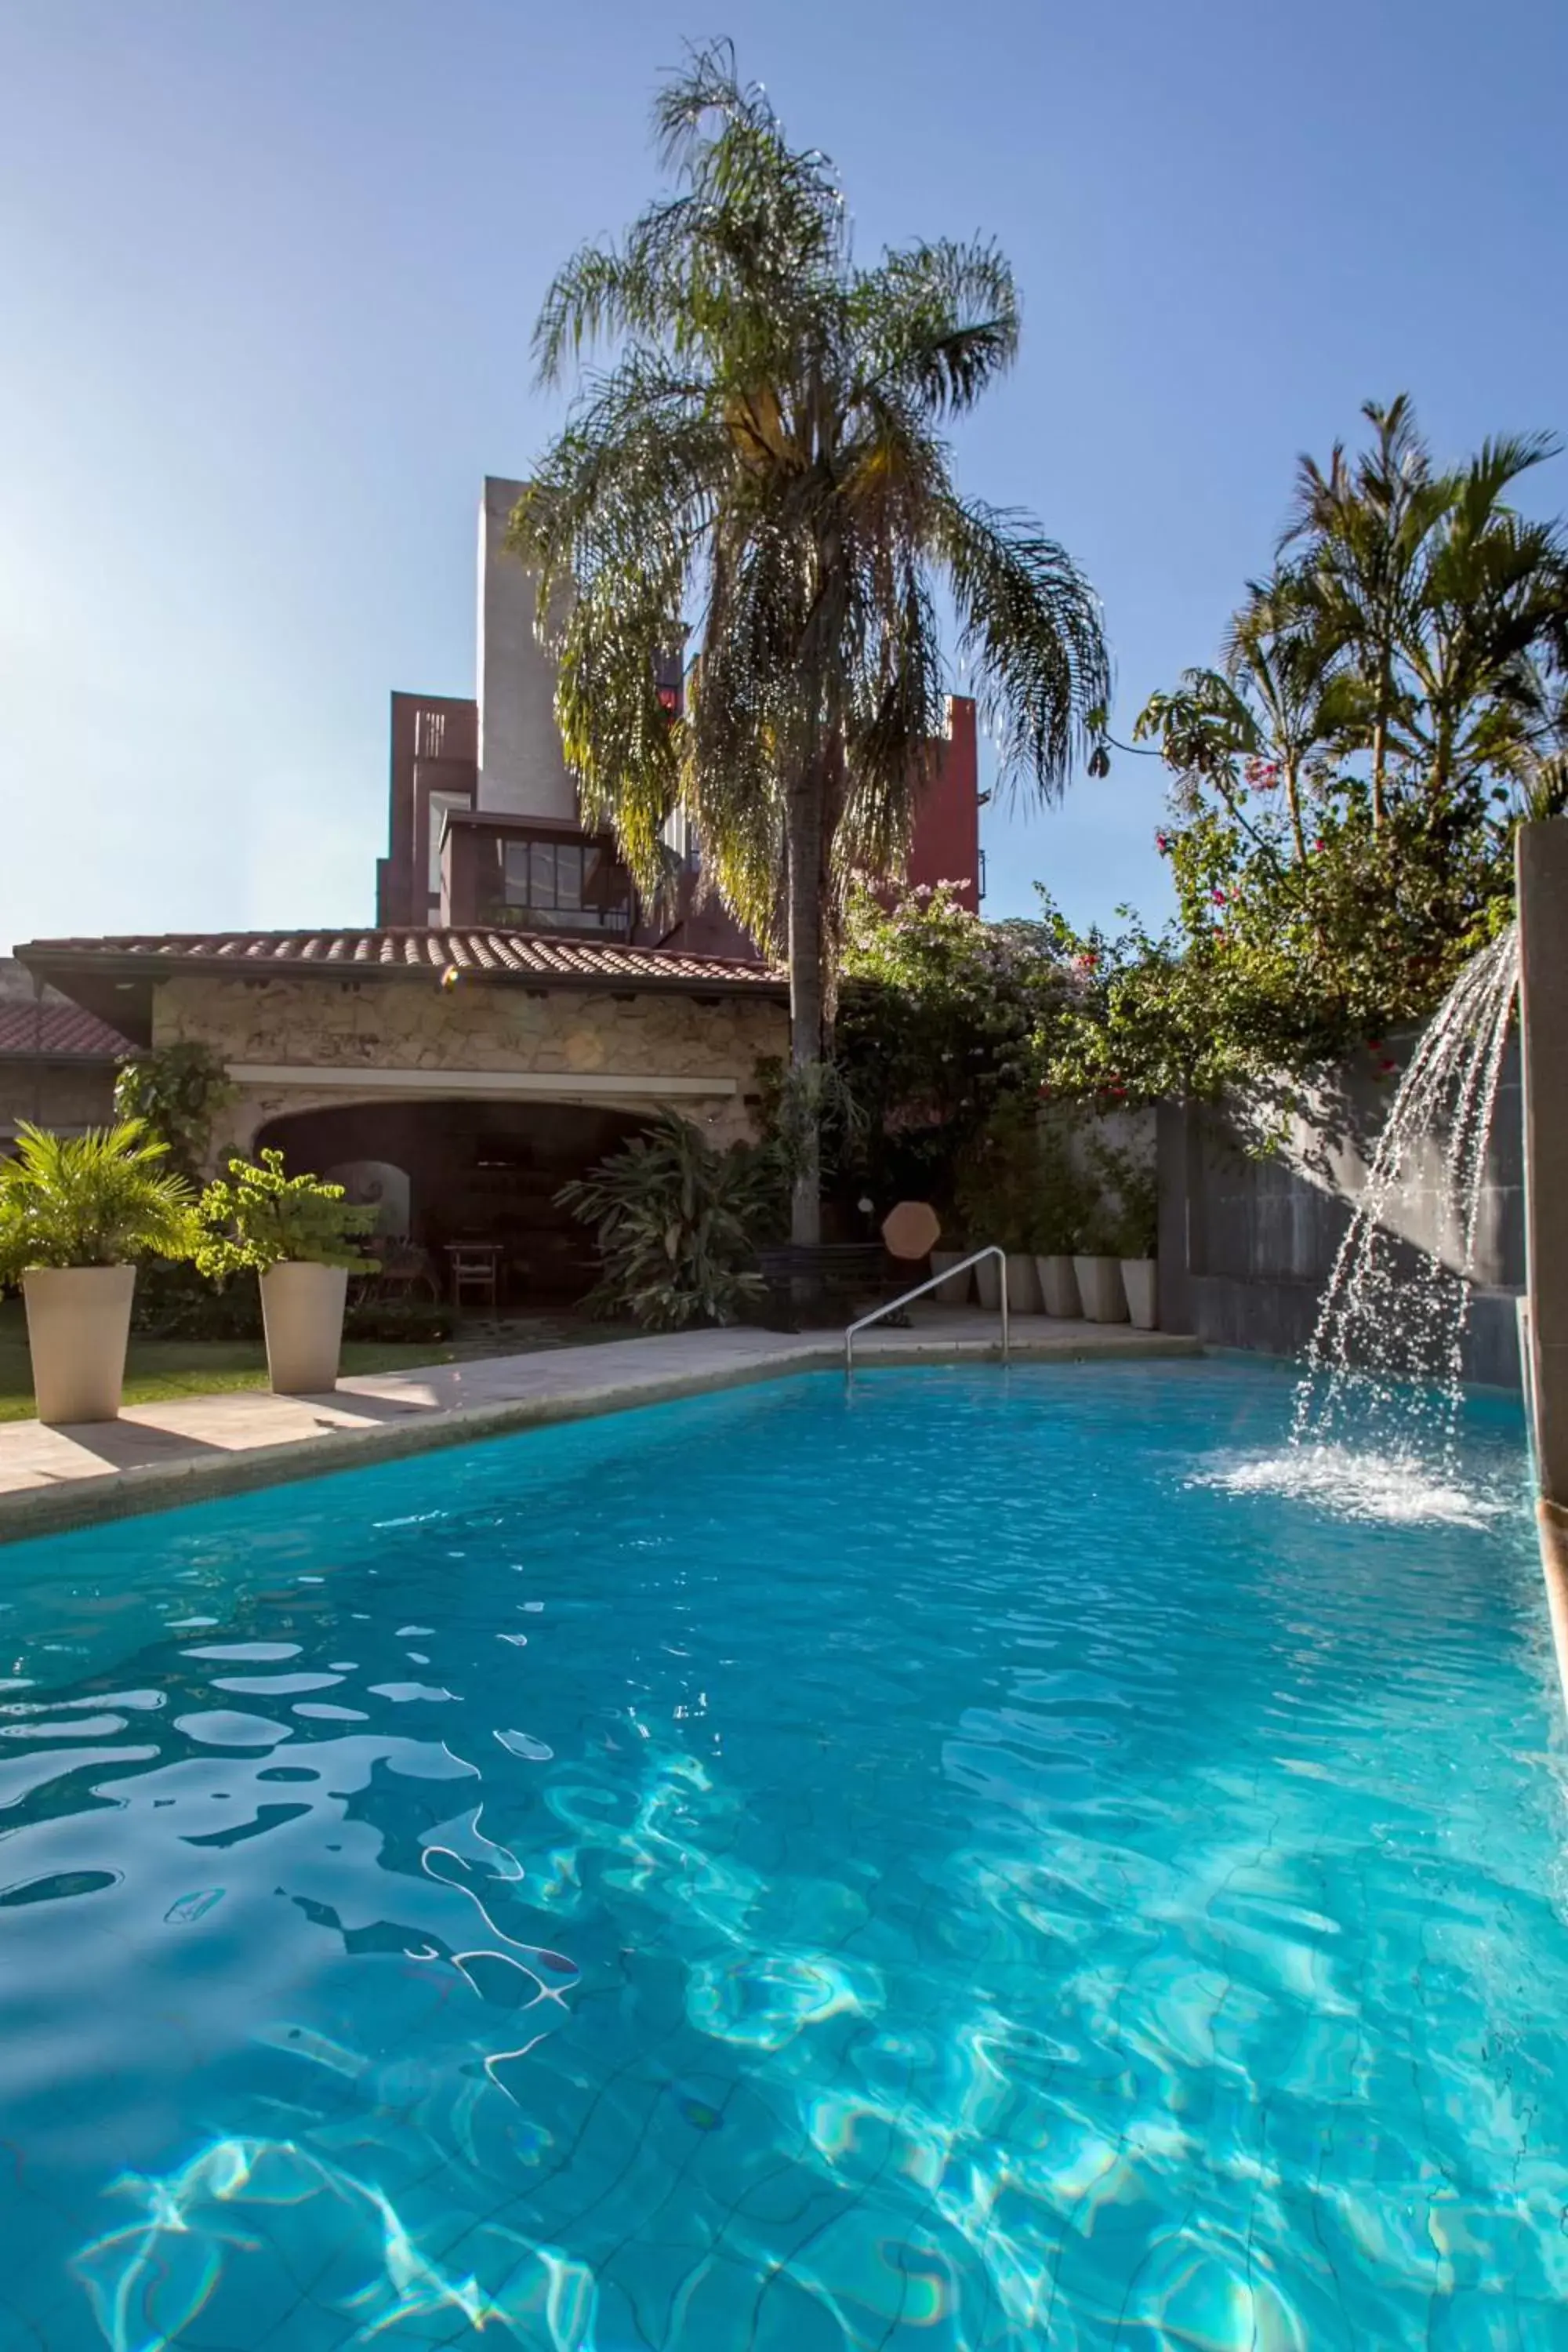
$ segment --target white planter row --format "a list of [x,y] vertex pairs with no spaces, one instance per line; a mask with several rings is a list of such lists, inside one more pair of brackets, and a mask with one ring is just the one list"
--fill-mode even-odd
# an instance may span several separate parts
[[[47,1424],[100,1422],[116,1419],[121,1407],[135,1275],[132,1265],[33,1270],[22,1278],[38,1419]],[[313,1394],[331,1391],[338,1380],[347,1278],[346,1269],[292,1262],[276,1265],[259,1278],[270,1387],[279,1394]]]
[[[1154,1259],[1125,1259],[1099,1255],[1034,1255],[1009,1253],[1006,1261],[1010,1311],[1100,1322],[1129,1322],[1142,1330],[1157,1328],[1156,1266]],[[985,1259],[961,1273],[949,1272],[967,1253],[937,1251],[931,1254],[931,1272],[948,1276],[931,1295],[942,1305],[962,1306],[970,1300],[972,1280],[981,1307],[994,1312],[1000,1304],[1000,1270],[996,1259]]]

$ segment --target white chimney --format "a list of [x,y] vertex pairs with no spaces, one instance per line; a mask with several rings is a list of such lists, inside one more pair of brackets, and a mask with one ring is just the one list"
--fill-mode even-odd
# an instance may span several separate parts
[[577,821],[576,792],[564,762],[553,710],[555,671],[534,634],[536,582],[522,562],[504,546],[510,514],[525,486],[519,481],[486,477],[479,517],[478,605],[479,810],[541,816],[574,824]]

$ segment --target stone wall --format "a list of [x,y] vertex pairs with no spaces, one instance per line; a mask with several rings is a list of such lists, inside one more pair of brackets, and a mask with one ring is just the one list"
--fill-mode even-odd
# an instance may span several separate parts
[[[1233,1115],[1205,1106],[1163,1106],[1159,1117],[1161,1323],[1165,1329],[1190,1331],[1209,1342],[1284,1357],[1297,1356],[1311,1339],[1326,1283],[1367,1175],[1368,1165],[1397,1082],[1364,1056],[1334,1071],[1287,1120],[1267,1150],[1258,1142],[1275,1115],[1264,1105]],[[1477,1243],[1475,1295],[1467,1341],[1466,1377],[1509,1389],[1520,1386],[1516,1301],[1524,1278],[1522,1162],[1518,1048],[1510,1044],[1499,1092]],[[1447,1216],[1441,1135],[1434,1139],[1424,1175],[1399,1193],[1397,1232],[1414,1248],[1436,1248],[1456,1264],[1458,1243]],[[1414,1040],[1405,1038],[1393,1049],[1401,1065]]]
[[[420,1073],[410,1092],[465,1094],[464,1074],[531,1074],[560,1084],[539,1088],[532,1099],[597,1100],[615,1108],[650,1112],[672,1104],[726,1142],[750,1132],[757,1062],[787,1051],[787,1010],[773,997],[538,989],[466,977],[445,990],[435,973],[363,980],[325,973],[240,980],[183,975],[159,983],[153,1003],[154,1044],[202,1041],[232,1066],[287,1067],[288,1076],[246,1084],[214,1139],[215,1154],[248,1149],[259,1126],[279,1115],[352,1102],[353,1088],[320,1080],[320,1070]],[[713,1095],[667,1087],[663,1081],[715,1081]],[[641,1081],[636,1090],[594,1088],[595,1077]],[[387,1100],[386,1088],[368,1087],[365,1099]]]

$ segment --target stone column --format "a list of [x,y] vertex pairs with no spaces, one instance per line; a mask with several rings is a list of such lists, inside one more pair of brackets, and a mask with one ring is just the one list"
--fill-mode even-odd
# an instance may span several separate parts
[[1568,819],[1524,824],[1517,835],[1516,865],[1520,929],[1521,1060],[1522,1066],[1528,1289],[1535,1403],[1535,1434],[1542,1498],[1560,1511],[1568,1511]]

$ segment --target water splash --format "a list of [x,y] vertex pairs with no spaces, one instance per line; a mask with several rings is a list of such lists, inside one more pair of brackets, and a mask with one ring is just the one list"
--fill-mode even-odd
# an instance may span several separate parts
[[[1350,1441],[1393,1444],[1401,1457],[1434,1454],[1448,1483],[1455,1483],[1463,1362],[1490,1129],[1519,976],[1518,929],[1511,927],[1468,963],[1422,1035],[1384,1124],[1360,1202],[1335,1260],[1293,1406],[1291,1449],[1324,1454]],[[1390,1211],[1418,1184],[1431,1186],[1434,1147],[1442,1141],[1432,1248],[1405,1240],[1391,1226]]]
[[1517,1508],[1517,1497],[1503,1486],[1467,1479],[1411,1451],[1303,1443],[1275,1452],[1220,1457],[1193,1474],[1191,1484],[1240,1496],[1270,1496],[1309,1504],[1345,1520],[1396,1526],[1447,1526],[1480,1529]]

